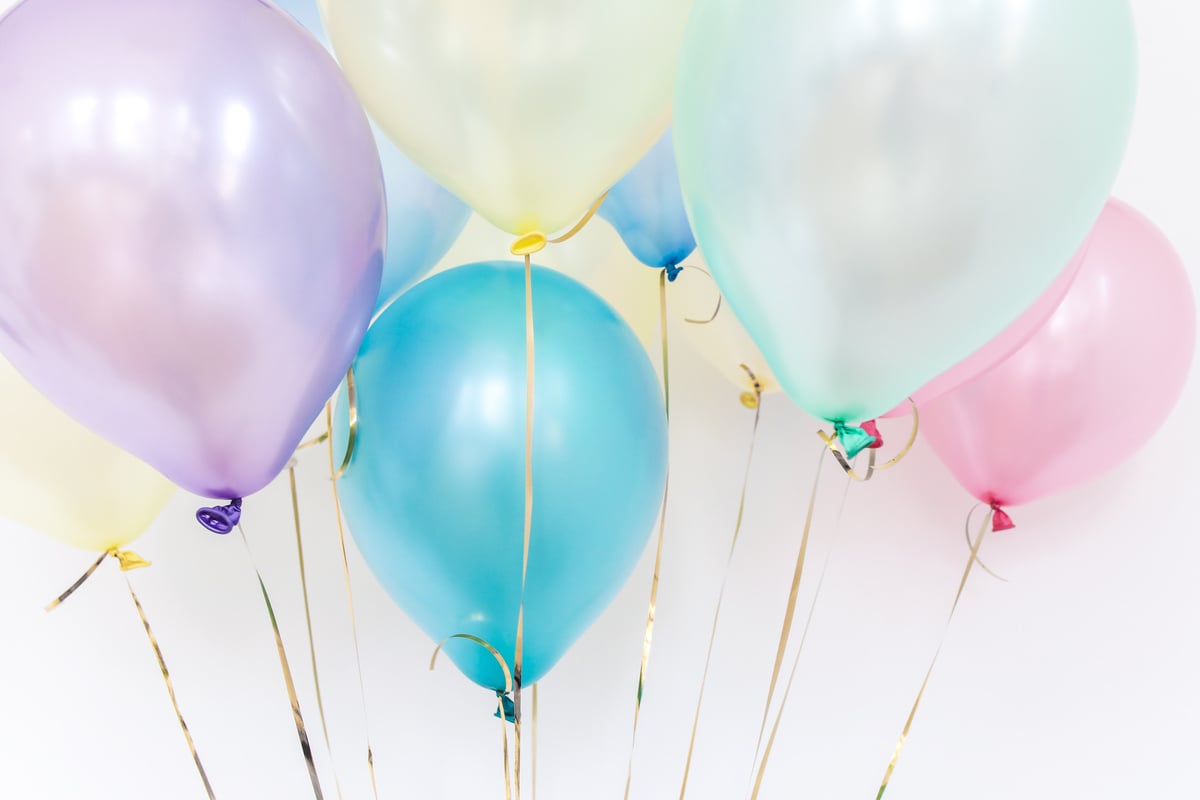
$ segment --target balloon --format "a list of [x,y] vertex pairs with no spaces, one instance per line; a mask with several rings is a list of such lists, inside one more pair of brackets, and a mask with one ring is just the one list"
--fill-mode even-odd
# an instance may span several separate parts
[[1147,220],[1128,206],[1114,200],[1104,211],[1091,238],[1091,246],[1080,271],[1062,303],[1044,325],[1020,350],[996,367],[930,403],[922,412],[922,431],[936,453],[966,489],[982,501],[999,506],[1020,505],[1089,480],[1132,456],[1161,426],[1180,396],[1193,357],[1196,335],[1195,304],[1186,271],[1167,239]]
[[633,255],[645,265],[657,268],[674,267],[684,261],[696,248],[682,198],[671,136],[669,130],[641,161],[611,189],[599,212],[617,231]]
[[325,0],[322,11],[338,58],[371,115],[407,155],[496,226],[516,235],[555,231],[571,224],[644,155],[668,126],[676,59],[692,0],[571,0]]
[[0,0],[0,19],[11,9],[17,5],[20,0]]
[[239,0],[38,0],[17,6],[0,28],[0,348],[29,380],[72,416],[196,494],[232,499],[257,491],[280,471],[345,372],[365,330],[378,294],[386,218],[380,168],[367,121],[332,58],[288,17],[269,4]]
[[56,407],[23,378],[7,361],[0,357],[0,391],[5,401],[0,419],[0,515],[70,545],[97,552],[125,546],[142,535],[174,494],[176,487],[150,467],[96,435]]
[[[1034,335],[1058,307],[1075,279],[1090,246],[1089,238],[1047,290],[1012,324],[981,348],[912,394],[912,400],[918,408],[924,407],[928,402],[965,383],[995,366],[1010,356]],[[906,401],[883,417],[909,416],[912,412],[910,403]]]
[[681,56],[673,129],[682,183],[696,237],[724,294],[794,401],[815,416],[834,421],[873,418],[889,409],[1004,330],[1046,290],[1082,242],[1104,205],[1128,139],[1135,89],[1135,43],[1128,0],[928,0],[917,2],[821,0],[713,0],[697,4]]
[[[467,206],[435,182],[400,152],[382,132],[372,125],[383,169],[388,211],[387,248],[376,311],[381,310],[399,294],[425,275],[446,253],[462,231],[470,214]],[[316,0],[275,0],[279,6],[294,17],[329,48]]]
[[[399,605],[436,641],[462,633],[484,638],[513,666],[523,550],[525,407],[524,273],[519,263],[491,262],[457,268],[429,278],[399,298],[369,330],[355,365],[359,423],[357,444],[343,481],[345,514],[356,542],[375,574]],[[538,266],[533,273],[536,360],[532,528],[525,599],[523,684],[539,681],[612,599],[642,554],[660,505],[666,475],[667,435],[663,401],[655,373],[632,332],[602,300],[565,275]],[[504,688],[502,672],[490,653],[476,645],[455,639],[445,651],[469,678],[490,689]],[[345,447],[343,402],[335,449]]]

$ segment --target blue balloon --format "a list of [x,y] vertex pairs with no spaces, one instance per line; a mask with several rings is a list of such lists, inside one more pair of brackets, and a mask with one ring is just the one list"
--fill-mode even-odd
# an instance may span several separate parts
[[[380,291],[376,305],[377,312],[431,270],[458,238],[470,215],[470,208],[440,185],[414,164],[372,123],[384,176],[388,213],[387,248]],[[330,49],[316,0],[277,0],[277,5],[292,16]]]
[[645,265],[656,268],[676,267],[697,248],[683,202],[670,129],[635,167],[611,189],[598,214],[612,224],[632,254]]
[[[355,365],[359,425],[357,444],[342,482],[345,513],[354,539],[374,573],[402,609],[436,642],[463,633],[489,641],[512,667],[521,587],[523,545],[526,393],[524,271],[520,262],[489,262],[460,267],[432,277],[398,298],[368,331]],[[540,680],[611,601],[642,554],[661,504],[667,468],[667,423],[656,373],[636,336],[614,310],[584,286],[556,271],[533,267],[536,379],[533,466],[533,519],[525,600],[523,686]],[[454,639],[445,652],[475,683],[496,690],[504,688],[503,673],[491,654],[476,644]],[[345,445],[347,410],[343,392],[334,439],[339,453]]]

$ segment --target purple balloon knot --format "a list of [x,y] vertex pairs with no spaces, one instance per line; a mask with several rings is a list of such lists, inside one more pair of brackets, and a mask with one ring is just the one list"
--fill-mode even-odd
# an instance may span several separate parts
[[1008,513],[997,503],[992,503],[991,508],[993,512],[992,525],[993,532],[1001,532],[1011,530],[1015,528],[1015,524]]
[[200,508],[196,513],[196,517],[199,523],[211,532],[222,535],[230,533],[240,522],[242,503],[242,498],[234,498],[228,505]]

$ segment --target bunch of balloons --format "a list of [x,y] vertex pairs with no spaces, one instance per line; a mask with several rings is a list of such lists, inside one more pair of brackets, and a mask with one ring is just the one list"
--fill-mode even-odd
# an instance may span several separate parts
[[[663,493],[667,460],[666,419],[654,369],[622,315],[571,278],[517,261],[464,265],[412,287],[447,252],[472,210],[520,240],[514,254],[532,256],[591,209],[610,222],[639,261],[676,279],[687,266],[706,265],[728,308],[690,337],[741,384],[746,374],[844,431],[916,400],[933,447],[973,495],[997,509],[1035,499],[1118,463],[1154,433],[1179,397],[1195,343],[1194,300],[1177,255],[1147,220],[1109,196],[1124,152],[1134,104],[1135,50],[1129,0],[1005,0],[849,3],[839,0],[608,0],[604,3],[510,0],[281,0],[23,0],[0,18],[0,265],[0,345],[7,410],[0,452],[2,512],[82,546],[108,551],[144,530],[176,486],[237,504],[276,477],[351,367],[356,398],[343,394],[335,440],[349,453],[344,475],[347,520],[369,564],[400,605],[436,640],[469,633],[512,662],[518,615],[526,616],[524,682],[542,677],[619,589],[643,548]],[[457,641],[448,653],[474,681],[500,691],[508,682],[490,653]],[[532,485],[523,485],[526,420],[532,422]],[[522,547],[522,510],[533,497],[530,537]]]

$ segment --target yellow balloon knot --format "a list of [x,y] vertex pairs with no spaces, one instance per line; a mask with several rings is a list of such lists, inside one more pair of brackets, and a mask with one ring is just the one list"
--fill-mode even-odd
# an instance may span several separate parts
[[510,246],[510,252],[516,256],[529,256],[537,253],[544,249],[548,245],[548,240],[545,234],[535,231],[521,236]]
[[135,552],[126,550],[120,550],[113,548],[108,553],[118,561],[122,572],[127,572],[151,566],[151,562],[144,559]]

